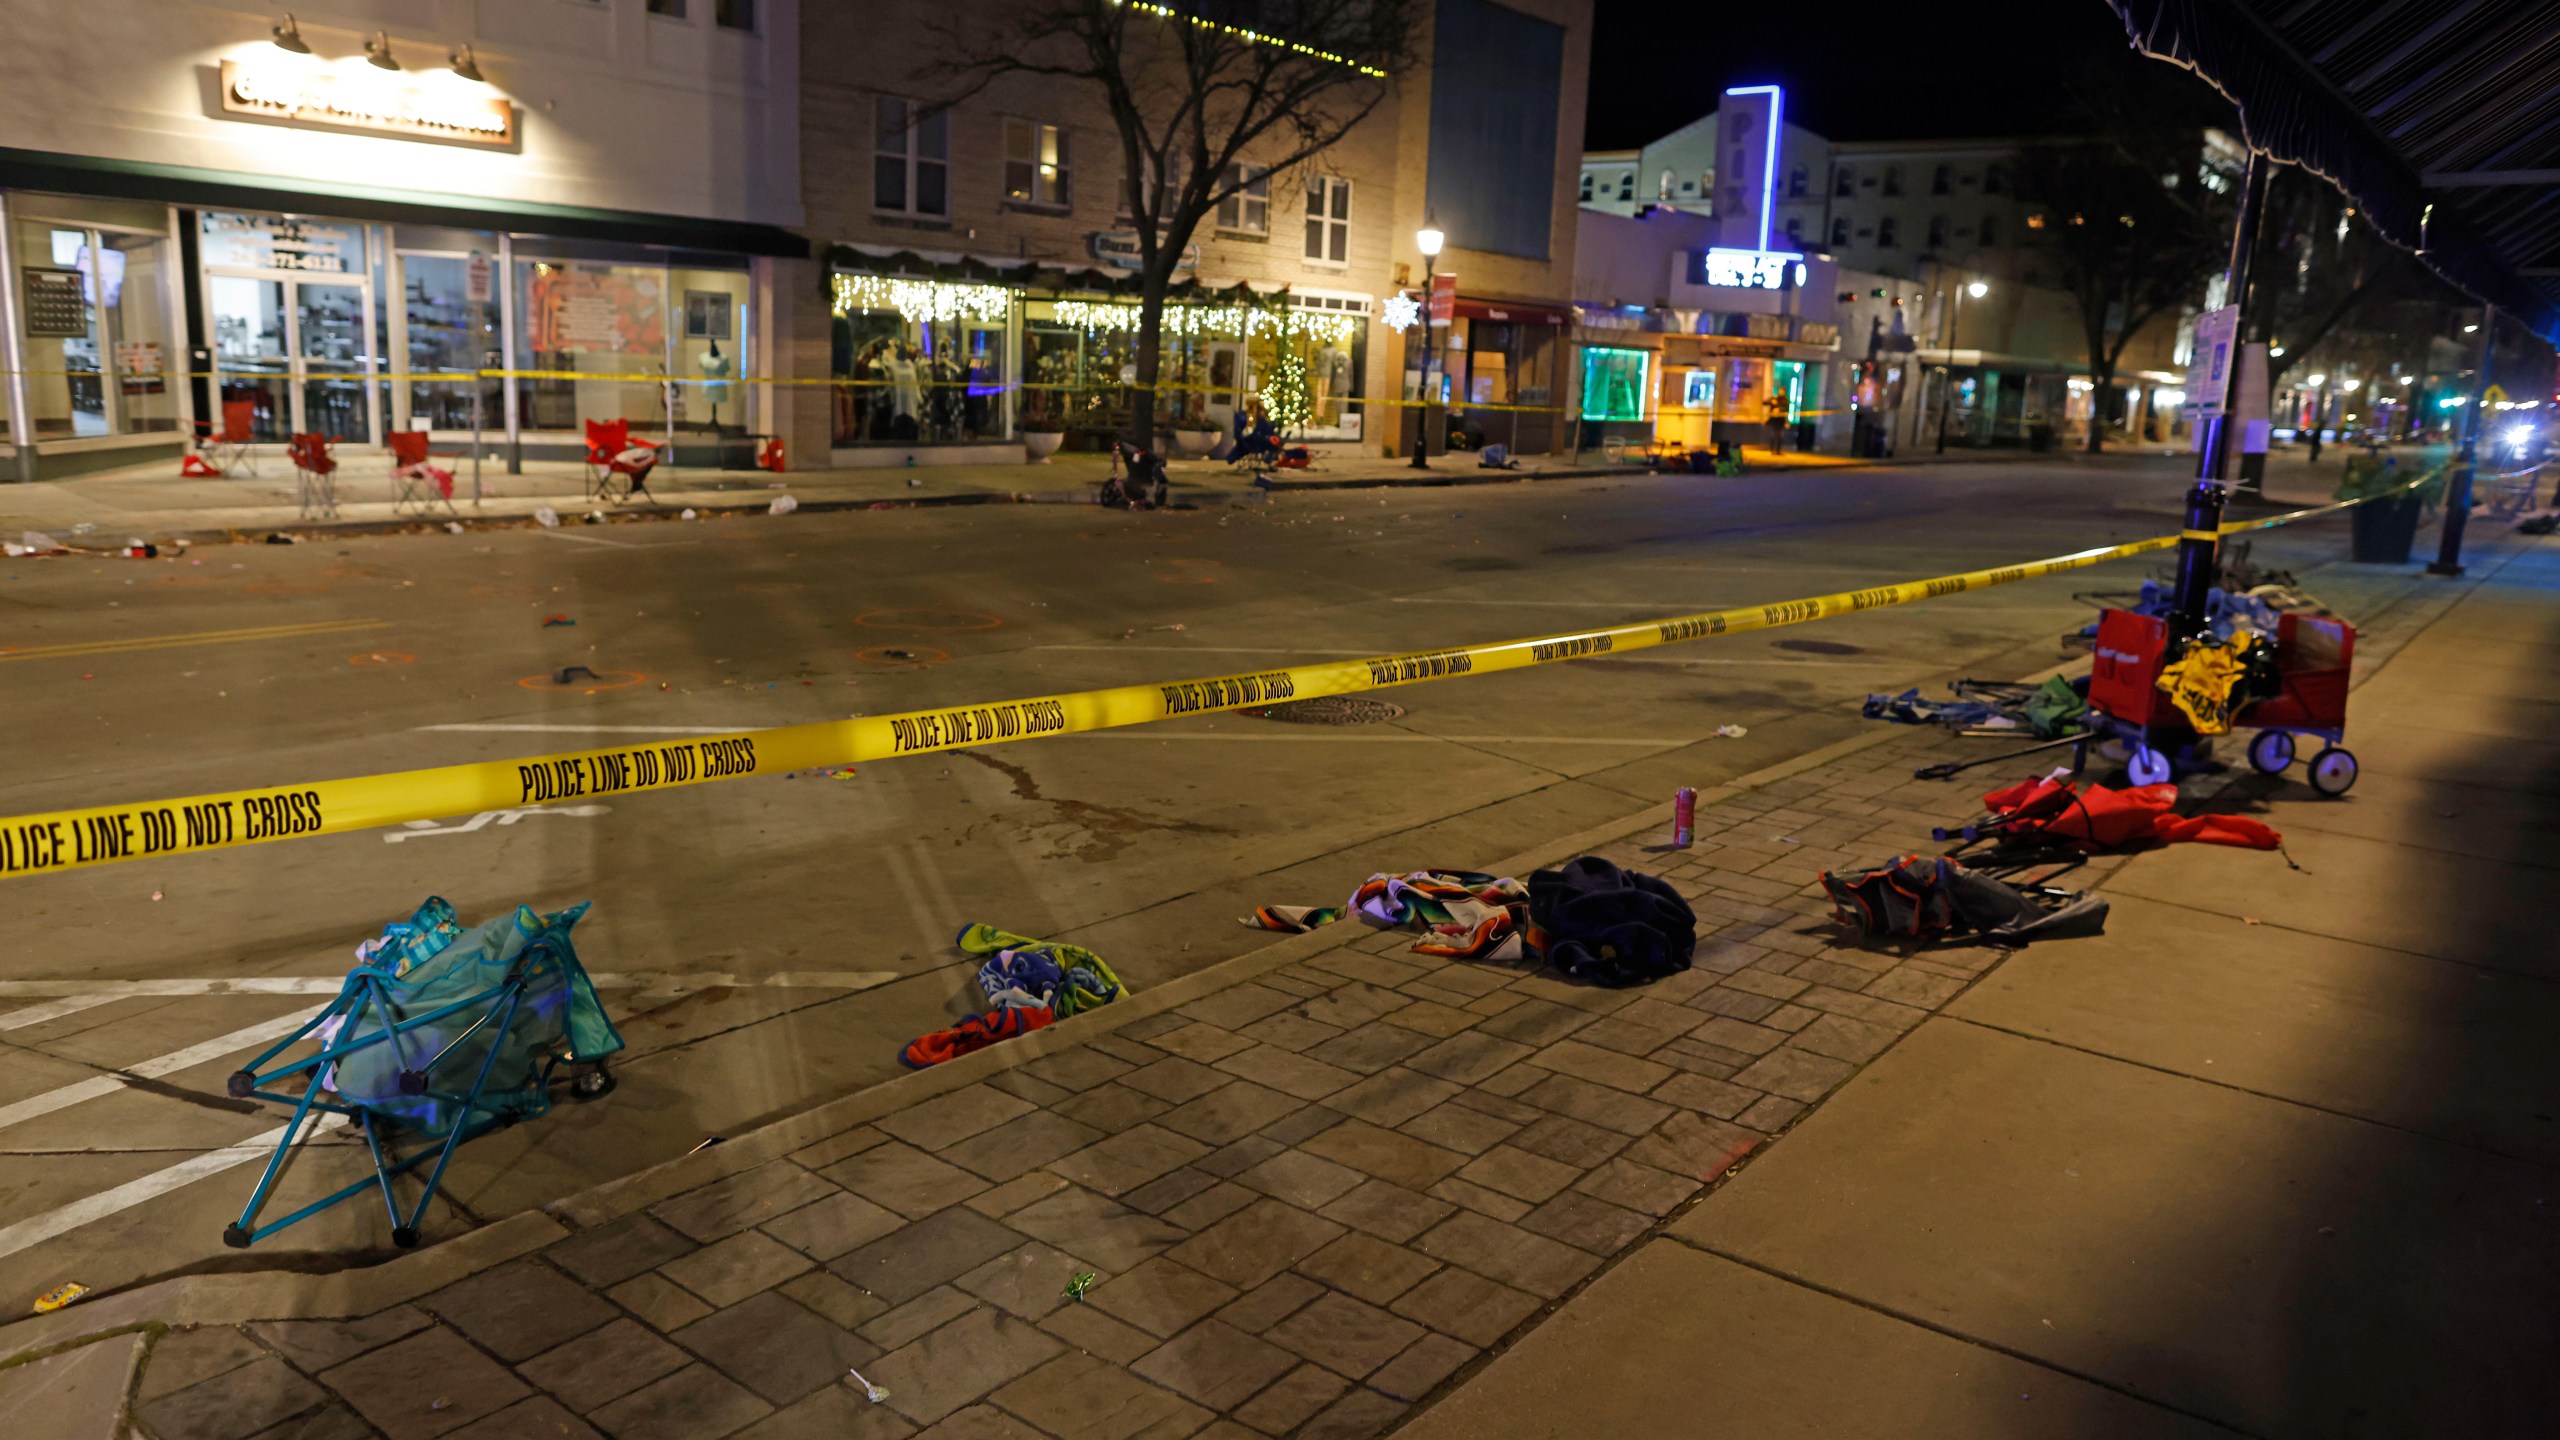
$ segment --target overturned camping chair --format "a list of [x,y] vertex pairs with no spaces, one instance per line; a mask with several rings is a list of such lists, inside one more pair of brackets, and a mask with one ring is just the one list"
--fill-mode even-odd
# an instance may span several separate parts
[[[589,904],[545,916],[525,907],[466,931],[445,899],[431,898],[411,920],[387,925],[383,937],[364,943],[339,995],[312,1020],[228,1078],[229,1095],[293,1105],[293,1116],[238,1220],[224,1230],[224,1244],[239,1249],[378,1185],[400,1248],[416,1246],[422,1220],[454,1151],[466,1140],[549,1111],[549,1077],[564,1062],[581,1067],[566,1088],[576,1101],[597,1099],[615,1087],[604,1059],[623,1047],[571,945],[569,932]],[[262,1226],[257,1221],[298,1141],[351,1123],[361,1129],[376,1172]],[[422,1191],[404,1217],[393,1179],[431,1161]],[[319,1052],[266,1070],[285,1049],[315,1037]],[[405,1157],[394,1152],[402,1140],[416,1142]]]

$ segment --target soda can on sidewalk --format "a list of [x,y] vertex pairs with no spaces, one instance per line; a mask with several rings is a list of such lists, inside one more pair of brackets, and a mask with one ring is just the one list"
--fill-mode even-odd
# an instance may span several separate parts
[[1674,848],[1688,848],[1693,844],[1696,797],[1697,793],[1694,788],[1682,787],[1675,792],[1675,818],[1674,835],[1672,843]]

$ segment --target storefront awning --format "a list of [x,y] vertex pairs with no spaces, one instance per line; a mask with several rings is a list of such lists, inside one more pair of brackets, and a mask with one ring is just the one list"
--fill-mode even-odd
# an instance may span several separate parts
[[179,166],[0,148],[0,187],[147,201],[188,207],[293,213],[372,222],[417,224],[788,258],[806,258],[810,248],[805,238],[777,226],[533,202],[510,201],[303,180]]
[[2237,104],[2251,146],[2326,177],[2350,198],[2383,237],[2418,254],[2445,281],[2511,313],[2547,339],[2560,340],[2560,135],[2550,104],[2560,79],[2548,0],[2109,0],[2138,50],[2194,71]]

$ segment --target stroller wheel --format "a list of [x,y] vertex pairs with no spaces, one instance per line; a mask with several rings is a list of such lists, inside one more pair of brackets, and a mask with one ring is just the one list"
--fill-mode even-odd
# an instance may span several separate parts
[[2320,794],[2334,798],[2343,795],[2353,786],[2360,773],[2359,763],[2351,752],[2342,748],[2330,747],[2319,753],[2311,762],[2310,783]]
[[413,1249],[418,1245],[420,1237],[416,1228],[407,1226],[398,1226],[392,1232],[392,1239],[395,1246],[401,1249]]
[[226,1079],[226,1092],[232,1098],[239,1099],[251,1097],[255,1089],[255,1077],[250,1071],[235,1071]]
[[600,1064],[592,1069],[573,1077],[567,1091],[573,1100],[581,1103],[599,1099],[613,1091],[618,1086],[618,1080]]
[[2268,730],[2260,733],[2250,744],[2248,756],[2251,766],[2262,774],[2277,775],[2288,769],[2296,757],[2296,744],[2290,731]]
[[225,1227],[221,1237],[226,1247],[237,1249],[247,1249],[252,1242],[252,1235],[249,1230],[236,1223]]
[[2168,757],[2163,753],[2146,745],[2136,745],[2131,749],[2127,763],[2128,777],[2137,787],[2167,782],[2171,777],[2171,766]]

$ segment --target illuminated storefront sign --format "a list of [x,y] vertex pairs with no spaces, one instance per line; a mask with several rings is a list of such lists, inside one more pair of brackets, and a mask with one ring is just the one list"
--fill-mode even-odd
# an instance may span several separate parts
[[1800,253],[1718,247],[1691,253],[1689,283],[1699,285],[1777,290],[1805,283],[1807,270]]
[[220,103],[223,113],[289,123],[511,150],[517,143],[515,109],[506,99],[464,87],[470,83],[439,75],[421,83],[365,66],[355,71],[330,70],[281,60],[275,63],[222,62]]

